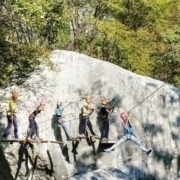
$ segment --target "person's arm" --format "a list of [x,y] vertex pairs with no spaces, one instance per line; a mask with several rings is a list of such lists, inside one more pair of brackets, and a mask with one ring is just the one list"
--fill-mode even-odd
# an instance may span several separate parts
[[90,104],[90,108],[91,112],[90,111],[89,116],[93,113],[95,108],[94,105],[95,104]]
[[128,123],[130,126],[131,128],[132,125],[131,120],[128,115]]
[[83,105],[81,109],[82,115],[86,114],[86,110],[87,111],[85,106]]
[[123,121],[121,119],[121,125],[123,128],[124,130],[125,128],[125,126]]
[[62,116],[63,116],[64,110],[63,106],[61,109]]
[[106,107],[106,110],[108,114],[111,114],[113,111],[113,109]]

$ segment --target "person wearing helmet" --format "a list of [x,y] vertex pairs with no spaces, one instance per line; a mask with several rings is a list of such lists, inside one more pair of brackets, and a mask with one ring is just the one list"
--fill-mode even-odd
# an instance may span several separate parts
[[134,136],[133,129],[131,123],[131,121],[127,113],[128,112],[122,112],[121,114],[120,112],[121,124],[124,130],[124,134],[122,138],[116,142],[113,146],[107,149],[104,150],[107,152],[108,152],[114,149],[119,145],[129,140],[135,143],[140,149],[148,154],[150,154],[152,150],[151,149],[147,149],[135,135]]
[[66,120],[65,122],[65,117],[63,115],[64,110],[62,102],[57,102],[57,105],[55,111],[55,116],[58,122],[58,125],[61,129],[62,127],[64,131],[68,141],[72,140],[72,137],[69,125],[67,122]]
[[80,118],[79,131],[79,135],[82,136],[86,134],[86,128],[88,127],[92,135],[95,135],[91,122],[89,117],[91,117],[89,116],[93,113],[94,109],[94,105],[91,102],[91,97],[89,96],[88,96],[84,97],[84,99],[85,101],[81,109]]
[[16,104],[18,100],[19,95],[17,91],[12,91],[11,94],[11,99],[8,103],[8,106],[6,111],[7,117],[7,126],[4,130],[2,137],[4,138],[8,138],[7,137],[9,134],[9,132],[12,127],[13,124],[14,128],[14,134],[15,138],[18,138],[18,127],[16,115],[17,111]]
[[109,129],[109,116],[112,111],[108,106],[108,102],[107,99],[103,98],[101,103],[101,107],[98,115],[99,116],[98,118],[101,124],[100,130],[101,132],[101,140],[102,142],[106,142],[108,141]]
[[39,127],[35,119],[38,114],[42,111],[44,111],[45,107],[45,103],[44,102],[40,102],[40,103],[36,109],[36,110],[31,113],[28,118],[29,119],[29,123],[27,136],[26,138],[30,137],[32,139],[38,137],[36,138],[40,139],[39,134]]

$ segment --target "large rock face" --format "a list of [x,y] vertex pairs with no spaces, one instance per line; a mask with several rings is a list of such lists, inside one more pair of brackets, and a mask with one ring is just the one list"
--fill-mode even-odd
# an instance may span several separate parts
[[[47,103],[46,110],[37,116],[37,121],[39,125],[41,138],[48,140],[62,140],[66,143],[62,145],[48,143],[38,144],[34,144],[34,151],[30,145],[14,143],[15,144],[3,144],[1,148],[0,159],[0,179],[35,179],[63,179],[68,176],[73,179],[176,179],[180,178],[180,157],[179,153],[180,149],[180,90],[172,86],[166,84],[159,90],[130,112],[136,135],[141,138],[145,145],[153,149],[152,154],[148,156],[144,154],[133,143],[128,142],[120,146],[114,151],[110,153],[97,153],[99,142],[97,139],[94,145],[88,143],[84,140],[81,141],[76,149],[77,153],[72,152],[72,142],[67,142],[64,133],[53,121],[53,115],[56,105],[57,100],[64,101],[66,119],[69,123],[73,136],[77,137],[78,133],[79,115],[82,102],[80,97],[86,95],[91,95],[96,106],[96,112],[92,115],[91,120],[97,135],[100,135],[97,119],[98,106],[102,97],[106,97],[110,100],[114,99],[116,106],[111,116],[109,140],[117,140],[122,134],[122,129],[119,122],[118,115],[120,110],[123,109],[128,111],[134,107],[164,83],[162,82],[138,75],[134,74],[115,65],[88,57],[74,52],[64,51],[54,51],[51,57],[53,69],[42,65],[34,72],[30,76],[23,85],[17,87],[12,86],[0,91],[2,105],[2,109],[6,107],[9,93],[12,88],[18,88],[21,94],[21,98],[18,104],[18,118],[20,139],[24,138],[28,124],[28,114],[33,111],[41,100],[45,100]],[[7,124],[4,111],[0,119],[1,130]],[[74,177],[71,176],[75,173]]]

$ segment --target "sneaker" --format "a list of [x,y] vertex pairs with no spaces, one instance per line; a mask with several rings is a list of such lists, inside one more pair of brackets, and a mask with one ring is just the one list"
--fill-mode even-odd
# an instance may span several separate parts
[[148,156],[152,151],[152,149],[149,149],[146,153]]
[[111,150],[109,149],[104,149],[104,152],[111,152]]

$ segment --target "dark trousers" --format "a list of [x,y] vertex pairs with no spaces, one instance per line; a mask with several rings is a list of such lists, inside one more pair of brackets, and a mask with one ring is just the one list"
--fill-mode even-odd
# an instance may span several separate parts
[[80,134],[85,134],[86,132],[86,128],[88,127],[92,135],[96,135],[95,134],[93,130],[92,125],[90,121],[88,116],[84,116],[80,118],[79,133]]
[[3,137],[7,137],[9,134],[9,132],[12,127],[13,124],[14,128],[14,134],[15,138],[18,138],[18,126],[17,122],[16,115],[7,115],[7,119],[8,123],[6,128],[4,130]]
[[35,134],[39,139],[39,128],[36,121],[34,119],[30,119],[32,120],[29,120],[28,136],[29,138],[29,135],[32,139]]
[[109,132],[109,120],[103,120],[102,125],[101,134],[101,138],[108,138]]

